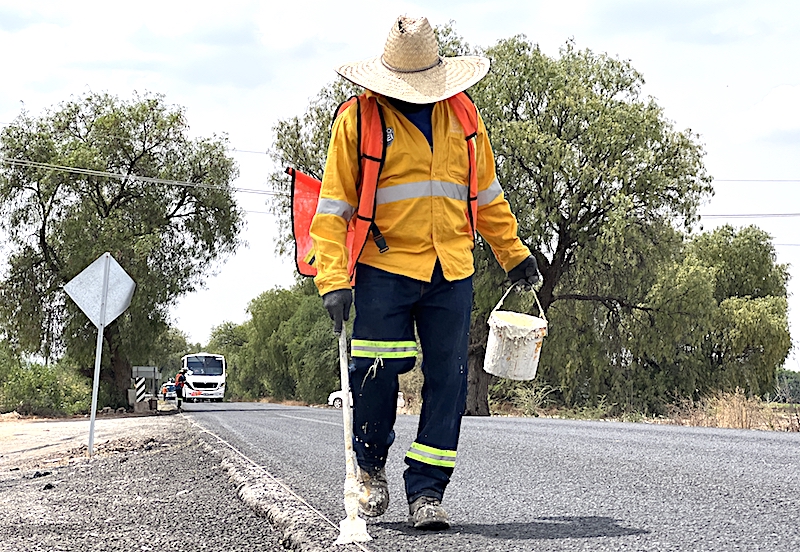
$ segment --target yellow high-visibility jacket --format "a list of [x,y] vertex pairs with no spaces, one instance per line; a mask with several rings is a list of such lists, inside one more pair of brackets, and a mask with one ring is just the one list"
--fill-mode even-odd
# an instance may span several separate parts
[[[445,278],[452,281],[469,277],[474,271],[472,252],[474,241],[466,214],[468,187],[468,168],[467,145],[462,127],[446,100],[435,103],[432,115],[433,149],[419,129],[395,108],[385,97],[369,92],[383,108],[388,142],[385,162],[378,184],[375,222],[386,240],[389,251],[381,254],[372,239],[368,239],[359,262],[393,273],[424,281],[430,281],[436,260],[440,261]],[[358,198],[356,186],[359,171],[358,156],[358,106],[354,103],[337,117],[333,125],[317,211],[309,230],[315,246],[316,284],[321,294],[350,287],[346,240],[348,220],[357,212]],[[475,139],[478,182],[478,207],[477,230],[490,245],[499,263],[508,272],[531,254],[517,236],[517,223],[496,177],[494,159],[483,121],[479,115],[477,135]]]

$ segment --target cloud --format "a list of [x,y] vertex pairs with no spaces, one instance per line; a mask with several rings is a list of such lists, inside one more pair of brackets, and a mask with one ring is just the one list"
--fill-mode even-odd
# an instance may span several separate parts
[[19,32],[32,27],[44,24],[56,24],[63,23],[63,19],[59,17],[34,12],[26,10],[14,9],[0,6],[0,31],[14,33]]
[[741,133],[743,138],[747,136],[772,143],[784,145],[800,143],[800,85],[782,85],[773,88],[759,101],[743,113],[741,124]]
[[786,146],[800,146],[800,127],[790,130],[778,130],[770,133],[763,137],[764,141],[777,145]]
[[253,24],[245,21],[238,25],[216,28],[196,29],[184,34],[164,34],[142,26],[130,35],[128,42],[129,47],[124,55],[118,55],[112,60],[75,61],[70,66],[87,70],[112,70],[148,72],[172,77],[194,86],[235,86],[245,88],[253,88],[272,82],[275,78],[276,56],[265,49],[260,41],[258,28]]
[[764,35],[773,24],[762,18],[760,10],[754,10],[751,17],[742,17],[742,12],[753,9],[752,5],[743,0],[712,0],[701,2],[694,0],[663,0],[643,2],[639,0],[623,0],[616,2],[595,4],[593,20],[598,28],[606,32],[625,34],[660,34],[667,40],[697,45],[725,45],[741,41],[756,35]]

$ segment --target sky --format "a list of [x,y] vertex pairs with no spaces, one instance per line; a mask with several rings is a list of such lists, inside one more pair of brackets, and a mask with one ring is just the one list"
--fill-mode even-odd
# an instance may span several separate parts
[[[795,350],[800,342],[800,64],[800,3],[788,0],[614,0],[576,1],[507,0],[415,2],[372,1],[363,8],[321,0],[288,2],[229,0],[225,2],[144,0],[134,3],[88,1],[0,0],[0,124],[10,124],[23,108],[34,115],[92,90],[131,99],[134,91],[163,93],[168,103],[185,107],[193,137],[227,133],[241,172],[235,187],[268,191],[267,174],[274,169],[266,152],[272,145],[275,122],[302,114],[311,98],[336,79],[335,66],[379,54],[397,15],[426,16],[433,26],[452,21],[455,29],[470,45],[488,47],[502,39],[523,34],[552,57],[571,39],[579,47],[627,60],[645,77],[644,95],[653,96],[677,130],[692,129],[704,146],[706,170],[714,177],[715,195],[699,209],[705,231],[727,223],[739,227],[755,224],[773,236],[779,262],[790,264],[789,315]],[[264,194],[236,193],[239,204],[246,212],[245,246],[219,266],[199,290],[180,299],[171,311],[172,320],[193,342],[206,343],[213,328],[225,321],[245,322],[247,304],[265,290],[293,283],[294,264],[275,255],[276,220],[268,211]],[[793,350],[786,368],[800,369],[799,355]]]

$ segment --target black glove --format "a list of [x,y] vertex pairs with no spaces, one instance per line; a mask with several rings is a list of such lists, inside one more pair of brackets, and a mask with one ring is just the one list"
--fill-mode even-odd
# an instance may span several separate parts
[[508,276],[512,284],[518,284],[528,288],[533,286],[539,282],[541,278],[536,260],[533,256],[529,256],[519,264],[508,272]]
[[352,289],[340,289],[326,293],[322,297],[323,305],[327,310],[331,318],[334,322],[334,333],[340,334],[343,326],[343,321],[349,320],[350,309],[352,304]]

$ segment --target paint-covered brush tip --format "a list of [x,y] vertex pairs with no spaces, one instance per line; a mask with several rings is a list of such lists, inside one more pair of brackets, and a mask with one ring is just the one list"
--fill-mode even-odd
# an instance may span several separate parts
[[359,517],[350,517],[343,519],[340,523],[340,534],[334,544],[348,544],[360,542],[367,542],[372,540],[372,537],[368,534],[365,520]]

